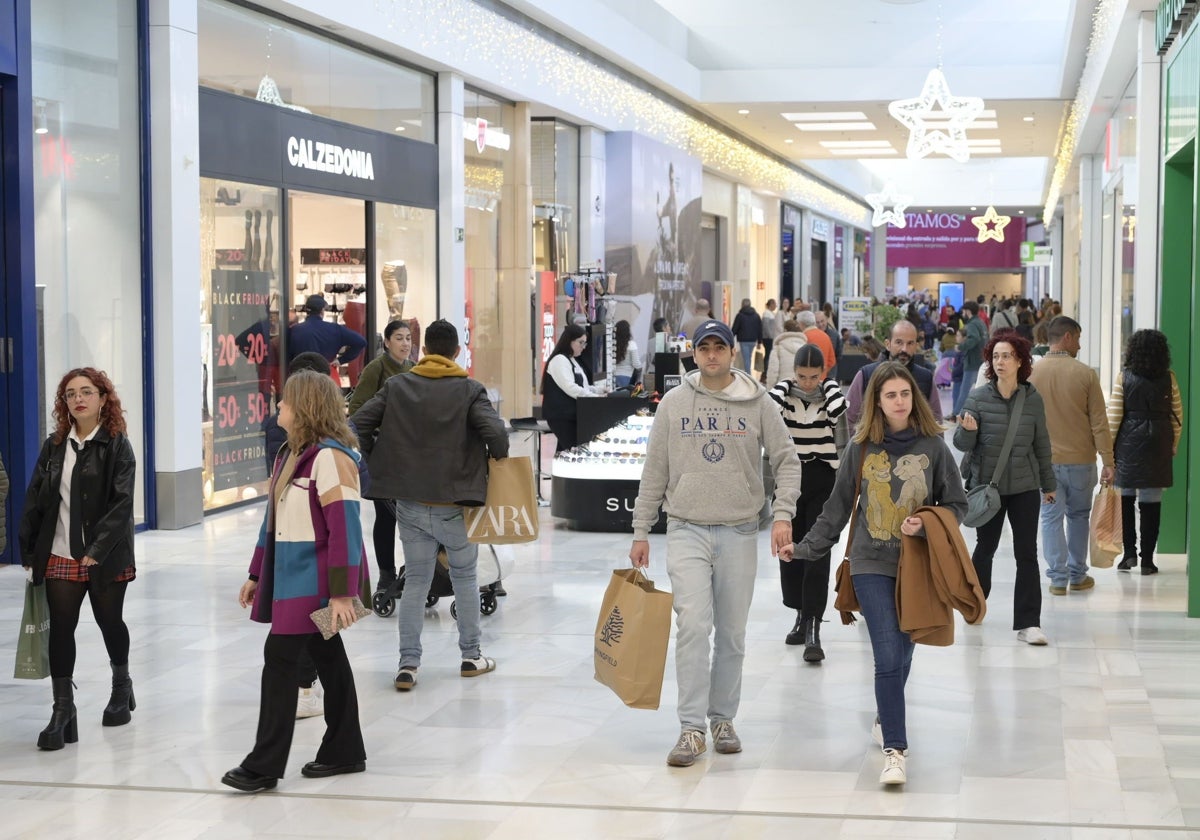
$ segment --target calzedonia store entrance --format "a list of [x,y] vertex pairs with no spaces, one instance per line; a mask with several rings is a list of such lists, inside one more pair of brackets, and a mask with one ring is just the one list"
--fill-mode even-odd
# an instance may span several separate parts
[[349,348],[330,360],[330,372],[347,393],[356,386],[363,366],[379,352],[386,324],[399,319],[414,332],[413,359],[419,351],[421,330],[437,316],[436,248],[437,152],[435,144],[394,136],[218,91],[200,89],[201,214],[200,229],[204,465],[203,492],[206,512],[259,498],[265,493],[270,469],[265,428],[272,425],[292,356],[290,334],[304,321],[316,317],[339,325],[365,338],[367,350],[354,356]]

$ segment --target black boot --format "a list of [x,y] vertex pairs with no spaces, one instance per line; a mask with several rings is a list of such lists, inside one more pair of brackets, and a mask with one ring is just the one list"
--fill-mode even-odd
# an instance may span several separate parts
[[1135,496],[1121,496],[1124,555],[1117,565],[1118,571],[1129,571],[1137,566],[1136,501]]
[[792,629],[786,636],[785,641],[786,645],[799,645],[803,643],[805,634],[803,620],[800,611],[797,611],[796,621]]
[[1140,547],[1141,571],[1142,575],[1150,575],[1157,574],[1159,570],[1153,560],[1160,528],[1161,512],[1161,503],[1138,503],[1142,530]]
[[70,676],[60,678],[52,678],[53,704],[52,716],[48,726],[39,734],[37,746],[43,750],[62,750],[65,743],[74,743],[78,741],[76,710],[73,701],[73,684]]
[[804,648],[803,658],[806,662],[817,663],[824,659],[825,655],[820,642],[819,630],[821,621],[819,617],[814,616],[804,620]]
[[112,691],[109,702],[103,712],[102,725],[107,726],[119,726],[127,724],[131,721],[131,711],[137,708],[132,688],[132,681],[129,676],[128,665],[120,665],[112,664]]

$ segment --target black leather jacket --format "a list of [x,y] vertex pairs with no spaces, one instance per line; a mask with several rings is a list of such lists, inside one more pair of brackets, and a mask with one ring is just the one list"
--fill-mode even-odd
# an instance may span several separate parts
[[508,438],[503,422],[490,403],[483,385],[472,379],[457,377],[434,379],[412,372],[388,379],[382,388],[350,418],[366,456],[371,479],[368,498],[405,500],[428,503],[479,506],[485,503],[487,484],[487,456],[500,459],[508,456]]
[[[112,437],[101,427],[95,437],[78,452],[72,479],[73,489],[78,486],[81,509],[72,511],[72,517],[83,517],[84,554],[98,561],[89,572],[92,581],[103,587],[134,563],[134,536],[133,503],[135,487],[136,459],[128,438],[123,433]],[[19,543],[23,565],[32,568],[35,585],[43,581],[57,526],[64,456],[69,443],[66,438],[56,445],[50,436],[44,443],[28,488],[25,507],[19,527]]]

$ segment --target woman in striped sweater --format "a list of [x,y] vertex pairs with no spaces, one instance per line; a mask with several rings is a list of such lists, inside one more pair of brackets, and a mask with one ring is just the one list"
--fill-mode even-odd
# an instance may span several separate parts
[[[838,418],[846,411],[847,403],[836,381],[824,376],[825,361],[820,348],[807,343],[794,354],[794,377],[782,380],[770,390],[769,395],[778,405],[793,442],[803,470],[802,488],[792,525],[793,539],[800,542],[819,516],[832,491],[839,462],[835,434]],[[784,605],[797,611],[795,624],[784,640],[787,645],[804,645],[803,659],[818,664],[825,656],[820,642],[819,629],[828,602],[830,555],[826,554],[814,562],[794,563],[780,561],[780,577]]]

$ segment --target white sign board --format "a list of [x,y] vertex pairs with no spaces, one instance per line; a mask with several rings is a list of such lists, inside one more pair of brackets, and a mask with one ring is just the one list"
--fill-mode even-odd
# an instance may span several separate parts
[[[852,334],[861,336],[870,332],[872,319],[871,306],[871,299],[867,297],[843,297],[839,299],[837,325],[839,329],[849,328]],[[860,322],[867,322],[860,327]]]

